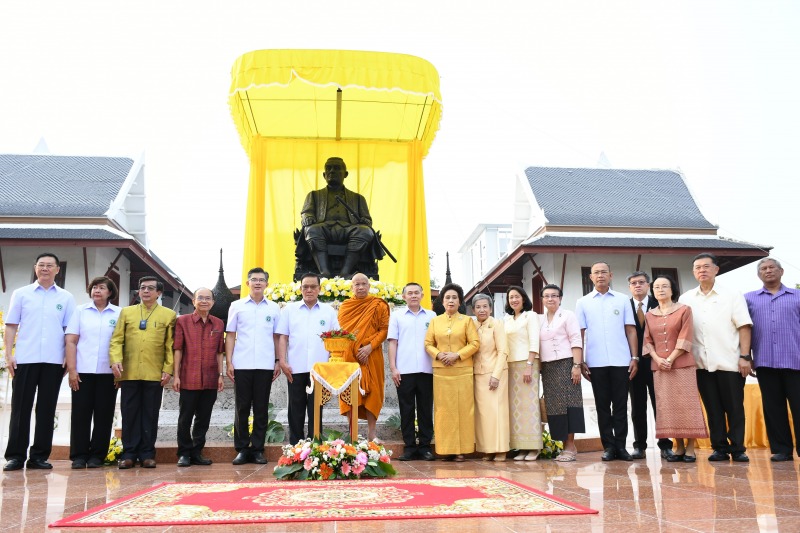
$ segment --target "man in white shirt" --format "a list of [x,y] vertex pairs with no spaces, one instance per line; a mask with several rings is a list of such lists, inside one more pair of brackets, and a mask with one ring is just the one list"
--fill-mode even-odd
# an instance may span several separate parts
[[[433,435],[433,386],[432,361],[424,346],[425,335],[430,322],[436,315],[433,311],[422,308],[420,302],[424,294],[421,285],[411,282],[403,288],[403,298],[408,306],[394,311],[390,318],[388,333],[388,350],[390,370],[397,390],[401,422],[401,430],[404,442],[404,453],[398,457],[400,461],[408,461],[419,457],[427,461],[436,460],[430,446]],[[418,430],[414,429],[416,419]]]
[[[310,386],[311,378],[310,371],[315,363],[328,361],[329,355],[320,336],[325,331],[339,329],[337,313],[331,306],[318,301],[321,282],[320,275],[309,273],[302,276],[301,281],[302,301],[288,303],[281,312],[281,318],[277,332],[279,334],[278,355],[280,367],[287,379],[289,400],[288,408],[289,442],[294,444],[307,437],[312,438],[315,416],[321,416],[321,411],[315,414],[313,396],[306,393],[306,387]],[[307,414],[308,422],[307,432],[303,431]]]
[[628,428],[627,413],[628,385],[637,373],[639,359],[636,349],[636,333],[633,311],[628,298],[624,294],[610,289],[612,274],[610,265],[605,262],[596,262],[591,267],[590,277],[595,287],[593,291],[579,299],[576,306],[576,312],[584,341],[585,363],[583,367],[583,376],[590,380],[594,394],[601,441],[604,448],[603,461],[618,459],[629,461],[633,459],[625,448]]
[[709,461],[728,461],[731,455],[735,462],[749,462],[744,445],[745,426],[744,389],[746,377],[752,372],[751,341],[751,329],[752,323],[744,296],[737,291],[729,290],[714,282],[719,269],[717,257],[710,253],[701,253],[693,259],[693,274],[699,286],[684,293],[678,300],[692,308],[694,331],[692,351],[697,365],[697,384],[706,412],[711,444],[714,451],[709,457]]
[[[75,303],[72,295],[54,283],[60,268],[59,258],[53,253],[41,253],[36,259],[34,269],[37,280],[32,284],[14,291],[11,297],[4,334],[5,350],[8,372],[13,381],[8,443],[5,453],[6,462],[3,471],[21,470],[25,465],[28,469],[51,469],[52,465],[47,460],[51,452],[56,408],[60,385],[64,375],[65,347],[64,331],[75,309]],[[30,440],[30,420],[36,396],[36,424],[33,444],[28,451]]]
[[[264,292],[268,284],[268,274],[259,266],[248,271],[246,284],[249,288],[249,295],[231,305],[226,330],[225,351],[228,377],[234,382],[235,401],[234,442],[237,454],[231,464],[238,465],[247,463],[266,464],[267,460],[263,453],[268,423],[268,405],[272,382],[280,375],[280,367],[276,366],[276,349],[278,342],[277,328],[279,323],[280,310],[277,304],[265,298]],[[252,409],[253,416],[253,432],[249,432],[249,417]]]

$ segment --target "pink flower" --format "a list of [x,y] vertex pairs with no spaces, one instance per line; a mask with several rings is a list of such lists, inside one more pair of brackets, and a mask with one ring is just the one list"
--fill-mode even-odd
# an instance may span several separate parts
[[358,453],[356,457],[357,462],[361,465],[365,465],[368,461],[368,457],[366,453],[362,452],[358,452]]
[[343,464],[342,462],[341,468],[342,474],[346,476],[350,474],[351,468],[350,464],[348,462],[344,462]]
[[300,454],[300,460],[304,460],[307,458],[311,451],[309,448],[306,448],[302,450]]
[[379,460],[382,462],[387,463],[391,462],[390,461],[390,457],[387,455],[382,455]]
[[313,459],[310,457],[309,457],[305,459],[304,464],[304,469],[309,471],[312,469],[313,465]]
[[355,466],[354,466],[352,470],[355,475],[360,475],[363,471],[365,468],[365,464],[360,464],[360,463]]
[[328,450],[328,453],[330,457],[337,457],[339,453],[337,449],[335,448],[330,448],[332,449]]

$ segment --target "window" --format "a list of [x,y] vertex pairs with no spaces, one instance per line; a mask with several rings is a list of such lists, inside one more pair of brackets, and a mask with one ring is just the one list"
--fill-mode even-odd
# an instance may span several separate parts
[[590,277],[591,271],[591,267],[581,267],[581,277],[582,281],[583,295],[586,295],[594,290],[594,285]]
[[667,268],[653,267],[652,270],[652,279],[655,280],[658,276],[662,275],[666,275],[672,278],[675,282],[674,293],[679,296],[681,294],[680,283],[678,276],[677,268]]

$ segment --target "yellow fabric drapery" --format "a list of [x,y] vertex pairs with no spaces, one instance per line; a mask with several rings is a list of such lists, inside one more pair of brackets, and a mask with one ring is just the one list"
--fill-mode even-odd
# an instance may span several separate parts
[[263,50],[244,54],[234,63],[229,101],[233,119],[251,162],[246,221],[243,272],[256,265],[266,268],[273,282],[290,282],[294,272],[294,229],[300,226],[300,210],[307,192],[324,187],[324,162],[333,155],[344,158],[349,174],[344,186],[365,196],[370,208],[374,228],[381,232],[384,243],[398,259],[397,265],[386,258],[378,264],[381,280],[401,285],[414,280],[429,290],[429,265],[422,161],[435,137],[442,111],[438,74],[431,64],[419,58],[400,54],[326,50]]

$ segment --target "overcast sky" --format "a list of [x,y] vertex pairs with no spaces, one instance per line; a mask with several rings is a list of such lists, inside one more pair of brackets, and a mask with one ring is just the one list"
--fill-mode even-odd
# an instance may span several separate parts
[[[800,36],[798,2],[583,2],[505,1],[324,2],[309,0],[301,2],[31,2],[5,1],[0,9],[0,153],[29,153],[43,136],[54,155],[145,156],[150,246],[191,288],[215,283],[219,248],[225,248],[227,282],[238,285],[242,254],[244,215],[249,165],[227,108],[231,66],[237,57],[251,50],[275,48],[326,48],[410,53],[430,61],[440,73],[444,112],[438,135],[424,164],[431,252],[436,253],[435,276],[443,280],[441,260],[449,249],[457,282],[459,274],[456,252],[477,223],[510,222],[515,176],[528,165],[594,167],[603,151],[615,168],[681,169],[704,212],[724,236],[775,247],[772,254],[784,262],[786,283],[800,282],[800,250],[796,243],[800,157]],[[754,266],[725,277],[744,291],[758,287]],[[199,221],[209,230],[189,231]]]

